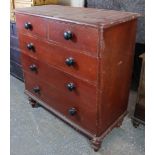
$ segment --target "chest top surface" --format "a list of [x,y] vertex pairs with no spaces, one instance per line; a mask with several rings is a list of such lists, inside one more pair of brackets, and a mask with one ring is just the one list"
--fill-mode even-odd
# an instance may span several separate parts
[[71,7],[69,6],[51,5],[43,6],[37,6],[28,8],[24,8],[16,9],[16,13],[20,13],[38,16],[48,18],[65,21],[67,21],[79,24],[89,25],[97,27],[97,26],[101,25],[106,28],[116,24],[125,22],[136,18],[141,15],[136,13],[126,12],[111,10],[98,9],[90,8]]

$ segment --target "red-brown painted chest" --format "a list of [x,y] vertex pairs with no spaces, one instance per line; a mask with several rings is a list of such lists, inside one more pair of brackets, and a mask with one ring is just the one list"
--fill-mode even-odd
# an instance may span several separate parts
[[137,14],[114,11],[92,9],[78,8],[59,6],[42,6],[16,10],[16,17],[18,33],[20,45],[20,49],[22,53],[21,57],[25,82],[25,92],[30,98],[32,105],[38,103],[45,107],[63,120],[90,138],[95,150],[99,149],[101,141],[106,134],[121,121],[125,114],[127,107],[130,84],[134,51],[134,47],[136,31]]

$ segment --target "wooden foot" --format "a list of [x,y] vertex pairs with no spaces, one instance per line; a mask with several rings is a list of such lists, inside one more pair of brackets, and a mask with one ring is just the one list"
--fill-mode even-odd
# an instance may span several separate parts
[[91,146],[94,150],[96,152],[100,149],[102,141],[99,140],[95,138],[94,138],[89,142],[91,142]]
[[116,128],[118,128],[122,125],[123,119],[123,118],[120,120],[119,121],[116,125]]
[[132,120],[132,123],[135,128],[139,127],[140,124],[141,123],[135,120]]
[[33,107],[31,108],[35,108],[39,107],[39,105],[36,101],[29,97],[28,100],[29,100],[29,104]]

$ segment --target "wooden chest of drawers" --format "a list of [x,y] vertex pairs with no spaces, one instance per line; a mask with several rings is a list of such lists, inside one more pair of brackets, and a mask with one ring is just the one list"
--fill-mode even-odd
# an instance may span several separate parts
[[52,112],[57,116],[88,137],[91,141],[92,146],[96,152],[100,147],[101,142],[103,138],[111,129],[120,124],[126,112],[131,78],[136,30],[136,26],[138,14],[132,13],[114,11],[91,9],[56,6],[45,6],[20,9],[16,10],[16,15],[18,32],[20,47],[22,54],[21,58],[23,67],[25,82],[25,92],[30,98],[30,102],[34,107],[37,102]]

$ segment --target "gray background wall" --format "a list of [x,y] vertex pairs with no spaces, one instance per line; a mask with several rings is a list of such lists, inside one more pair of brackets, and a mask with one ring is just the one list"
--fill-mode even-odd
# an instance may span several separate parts
[[137,39],[136,39],[138,43],[145,43],[145,0],[87,0],[87,3],[88,7],[99,8],[111,9],[118,10],[133,12],[136,12],[141,14],[141,16],[138,20],[138,26],[137,35]]

